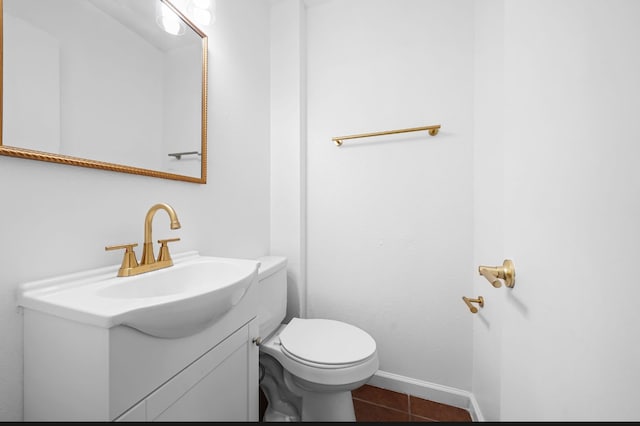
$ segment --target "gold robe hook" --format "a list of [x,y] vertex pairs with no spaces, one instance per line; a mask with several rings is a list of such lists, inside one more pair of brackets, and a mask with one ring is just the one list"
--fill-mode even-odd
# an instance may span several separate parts
[[478,303],[480,307],[484,307],[484,300],[482,296],[479,296],[479,297],[475,299],[471,299],[464,296],[462,298],[465,303],[469,308],[472,314],[473,312],[474,314],[478,312],[478,310],[474,305],[473,307],[472,303]]
[[501,287],[502,283],[500,280],[504,280],[506,287],[513,288],[515,284],[515,270],[513,262],[508,259],[504,261],[502,266],[497,266],[493,267],[489,266],[479,266],[478,270],[480,275],[484,276],[495,288]]

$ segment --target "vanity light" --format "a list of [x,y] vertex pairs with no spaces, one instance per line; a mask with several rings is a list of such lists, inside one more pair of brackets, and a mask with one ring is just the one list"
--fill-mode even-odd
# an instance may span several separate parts
[[[186,10],[187,14],[196,24],[206,26],[211,24],[215,19],[215,0],[187,0],[186,3],[182,3]],[[185,31],[185,27],[178,16],[172,12],[166,4],[158,0],[156,12],[156,21],[161,28],[168,33],[175,35],[182,35]]]
[[211,4],[210,0],[192,0],[192,4],[196,7],[202,9],[207,9],[209,8]]
[[157,2],[156,17],[156,21],[161,28],[165,31],[170,34],[177,35],[181,35],[185,33],[185,28],[181,21],[179,17],[171,11],[167,5],[159,1]]
[[187,9],[188,13],[193,19],[196,24],[203,25],[209,25],[214,21],[215,1],[209,0],[189,0]]
[[212,17],[210,10],[197,8],[193,7],[191,14],[193,16],[193,20],[198,24],[203,25],[208,25],[211,23]]

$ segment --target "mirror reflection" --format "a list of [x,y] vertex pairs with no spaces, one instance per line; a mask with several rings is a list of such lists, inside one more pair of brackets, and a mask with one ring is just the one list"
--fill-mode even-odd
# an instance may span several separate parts
[[[1,154],[201,183],[206,183],[206,100],[207,38],[169,2],[160,0],[2,0],[3,55],[2,70],[3,93]],[[203,3],[209,0],[188,0]]]

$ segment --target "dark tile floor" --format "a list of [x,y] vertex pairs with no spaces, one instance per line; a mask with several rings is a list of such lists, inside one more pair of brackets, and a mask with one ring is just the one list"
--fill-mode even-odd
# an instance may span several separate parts
[[352,391],[355,412],[357,421],[370,422],[402,421],[425,422],[472,422],[471,416],[467,410],[423,399],[410,395],[367,385]]
[[[468,411],[463,409],[423,399],[410,395],[380,388],[369,385],[365,385],[352,392],[355,413],[357,422],[397,422],[401,421],[424,422],[472,422],[471,416]],[[266,400],[260,390],[260,420],[266,407]]]

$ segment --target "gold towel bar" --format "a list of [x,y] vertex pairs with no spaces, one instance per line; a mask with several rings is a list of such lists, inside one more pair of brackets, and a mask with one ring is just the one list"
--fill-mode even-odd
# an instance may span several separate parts
[[442,125],[434,125],[428,126],[386,131],[377,132],[345,136],[335,137],[331,140],[338,146],[342,146],[343,140],[350,139],[378,136],[394,134],[411,132],[422,131],[428,130],[430,135],[433,136],[437,135]]

